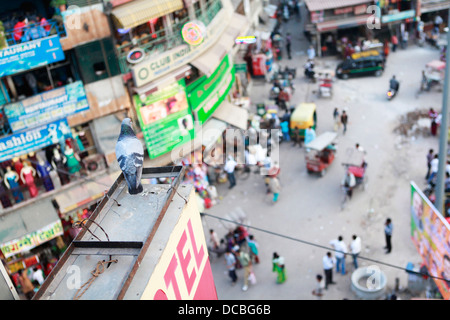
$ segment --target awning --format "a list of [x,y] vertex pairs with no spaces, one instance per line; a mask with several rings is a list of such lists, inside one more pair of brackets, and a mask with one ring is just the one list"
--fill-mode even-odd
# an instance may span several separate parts
[[330,30],[337,29],[343,29],[348,28],[355,27],[359,25],[366,25],[368,18],[372,16],[370,15],[360,15],[362,16],[357,16],[344,19],[328,21],[323,22],[315,24],[318,31],[323,32]]
[[164,87],[177,81],[180,79],[185,77],[190,74],[191,66],[187,65],[179,68],[170,73],[165,76],[140,87],[133,87],[133,91],[139,95],[144,94],[148,95],[156,91],[160,88],[164,88]]
[[212,116],[217,119],[221,120],[232,125],[237,128],[245,130],[248,128],[248,110],[242,107],[238,107],[227,101],[223,101],[219,107],[215,111]]
[[208,77],[216,70],[222,60],[225,56],[233,47],[237,38],[248,23],[248,22],[245,16],[235,13],[234,12],[231,18],[226,29],[217,42],[209,49],[204,53],[199,56],[190,62],[190,64],[197,68],[204,74]]
[[306,5],[308,9],[310,12],[337,8],[344,7],[348,7],[360,4],[367,3],[373,3],[373,0],[319,0],[321,1],[315,0],[305,0]]
[[227,128],[227,123],[223,122],[223,121],[212,118],[211,118],[203,124],[202,129],[202,144],[205,148],[205,152],[211,149]]
[[183,0],[135,0],[117,7],[112,10],[112,16],[118,28],[129,29],[145,23],[154,18],[158,18],[175,11],[183,9]]
[[[447,10],[450,8],[450,3],[446,1],[444,2],[432,2],[426,3],[422,1],[421,4],[420,9],[420,14],[421,14],[434,11]],[[417,14],[418,16],[419,14],[419,13]]]
[[25,204],[17,209],[6,214],[0,215],[0,244],[3,244],[12,240],[17,239],[41,229],[59,220],[59,217],[55,208],[52,203],[50,198],[44,198],[31,204],[29,203]]
[[91,181],[74,188],[70,189],[63,193],[55,196],[55,200],[59,206],[59,209],[62,216],[67,215],[76,210],[90,205],[95,203],[106,194],[115,181],[119,173],[111,173],[113,174],[103,176],[95,179],[95,181]]

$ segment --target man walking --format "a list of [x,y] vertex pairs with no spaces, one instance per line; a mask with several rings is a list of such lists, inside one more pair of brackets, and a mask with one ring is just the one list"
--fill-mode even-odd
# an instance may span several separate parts
[[225,257],[226,265],[228,270],[228,274],[231,279],[232,283],[232,285],[235,285],[237,281],[236,268],[236,261],[235,257],[229,248],[226,250]]
[[236,162],[231,155],[229,155],[225,164],[224,169],[224,170],[227,174],[228,179],[230,183],[229,188],[229,189],[233,188],[236,184],[236,181],[234,171],[237,164]]
[[425,179],[428,180],[431,172],[431,161],[433,160],[434,156],[434,154],[433,156],[434,150],[432,149],[430,149],[426,157],[427,159],[427,173]]
[[327,252],[325,256],[323,258],[323,266],[325,277],[325,289],[328,289],[328,285],[331,284],[335,284],[335,282],[333,282],[332,277],[333,267],[336,261],[332,256],[331,252]]
[[345,110],[343,110],[341,116],[341,122],[343,126],[343,133],[345,134],[347,129],[348,117],[348,116]]
[[431,173],[428,178],[427,183],[430,184],[436,175],[437,175],[439,167],[439,158],[438,154],[435,154],[433,158],[430,162],[430,169]]
[[249,278],[251,271],[251,266],[252,266],[250,257],[248,253],[239,249],[235,251],[235,253],[240,263],[244,270],[244,284],[242,288],[243,292],[248,290],[248,284]]
[[347,247],[344,242],[342,236],[339,236],[337,241],[333,240],[329,243],[334,247],[335,251],[336,263],[336,271],[338,274],[341,270],[342,275],[346,275],[345,266],[345,256],[347,252]]
[[352,241],[350,245],[350,254],[351,252],[353,259],[353,263],[356,270],[358,267],[358,265],[357,258],[361,250],[361,239],[357,235],[353,235],[352,237]]
[[390,218],[387,218],[385,224],[384,233],[385,231],[386,247],[385,245],[386,252],[384,253],[388,254],[391,252],[392,248],[391,240],[393,228],[393,226]]
[[288,59],[291,59],[291,35],[288,31],[286,38],[286,50],[288,55]]

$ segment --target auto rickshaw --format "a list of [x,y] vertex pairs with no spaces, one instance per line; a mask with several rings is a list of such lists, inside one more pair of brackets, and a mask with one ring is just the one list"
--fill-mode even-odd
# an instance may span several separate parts
[[445,69],[446,63],[442,61],[438,60],[433,60],[426,64],[425,69],[422,75],[422,79],[420,91],[428,91],[435,86],[442,90],[445,74]]
[[321,174],[319,175],[324,176],[326,172],[326,168],[331,165],[335,158],[336,147],[334,141],[337,136],[337,132],[324,132],[309,143],[305,145],[305,148],[310,151],[306,153],[305,159],[306,163],[307,172],[311,173],[315,172]]
[[300,103],[294,110],[291,115],[290,122],[291,136],[298,133],[300,141],[304,141],[305,134],[305,130],[311,126],[315,131],[317,120],[316,105],[313,103]]

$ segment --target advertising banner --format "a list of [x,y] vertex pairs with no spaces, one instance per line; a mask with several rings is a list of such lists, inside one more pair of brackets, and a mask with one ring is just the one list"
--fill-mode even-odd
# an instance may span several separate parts
[[196,120],[203,123],[210,117],[224,99],[230,90],[234,81],[234,65],[229,55],[226,55],[219,66],[209,78],[206,78],[201,82],[192,90],[188,93],[188,101],[196,116]]
[[449,300],[450,298],[450,226],[443,217],[429,200],[415,184],[411,181],[411,233],[412,239],[426,266],[430,275],[436,277],[449,280],[449,281],[434,279],[439,290],[444,299]]
[[146,144],[149,156],[152,159],[162,155],[187,142],[194,138],[194,126],[193,117],[188,104],[185,89],[184,79],[182,79],[154,93],[144,97],[135,95],[134,100],[140,124]]
[[177,223],[173,229],[160,258],[141,297],[142,300],[218,300],[217,294],[212,272],[202,223],[196,202],[194,191],[192,191],[189,202],[183,210]]
[[0,50],[0,77],[11,75],[55,62],[66,59],[61,45],[60,40],[58,35],[54,35],[52,36],[43,38],[27,42],[4,48],[5,49]]
[[63,234],[63,230],[61,220],[58,220],[36,231],[26,235],[18,239],[13,240],[3,244],[1,244],[0,249],[6,258],[14,255],[24,251],[28,251],[37,246],[42,244]]
[[24,154],[41,149],[50,145],[57,143],[66,137],[71,137],[71,131],[66,119],[62,119],[21,133],[16,133],[0,139],[0,162],[5,161]]
[[89,106],[88,102],[82,81],[77,81],[62,87],[39,94],[18,102],[9,104],[4,106],[4,112],[8,120],[10,126],[13,132],[17,132],[26,129],[35,127],[53,121],[57,120],[82,111],[88,110]]

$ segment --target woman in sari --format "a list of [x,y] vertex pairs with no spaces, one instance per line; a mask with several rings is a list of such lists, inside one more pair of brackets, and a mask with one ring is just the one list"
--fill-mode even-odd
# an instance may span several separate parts
[[286,278],[285,267],[284,262],[284,258],[279,256],[275,251],[273,254],[272,264],[273,262],[273,272],[277,272],[277,283],[280,284],[285,282]]

